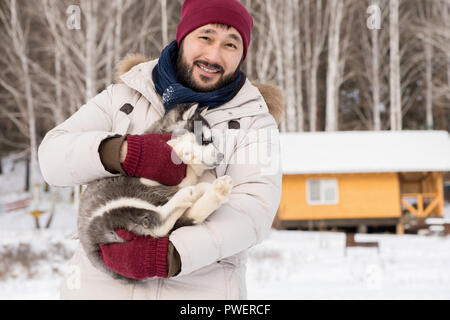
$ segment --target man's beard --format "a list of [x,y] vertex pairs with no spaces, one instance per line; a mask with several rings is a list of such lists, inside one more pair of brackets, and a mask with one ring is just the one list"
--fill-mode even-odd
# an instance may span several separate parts
[[[223,67],[219,65],[215,64],[210,64],[203,60],[195,60],[190,67],[183,59],[183,45],[181,45],[179,49],[176,65],[176,69],[177,77],[178,81],[184,86],[198,92],[208,92],[217,90],[235,81],[239,74],[241,63],[237,67],[235,72],[229,75],[225,76],[221,76],[218,81],[214,84],[209,86],[201,86],[195,81],[193,77],[193,73],[195,66],[199,63],[219,70],[220,73],[223,74]],[[199,76],[207,82],[208,80],[213,81],[204,76]]]

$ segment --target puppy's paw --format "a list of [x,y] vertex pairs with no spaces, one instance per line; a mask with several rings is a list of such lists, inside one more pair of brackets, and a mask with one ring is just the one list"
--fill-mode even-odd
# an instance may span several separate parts
[[213,189],[216,194],[219,198],[222,203],[228,200],[230,194],[233,186],[232,179],[230,176],[226,175],[218,178],[213,182]]
[[181,198],[178,206],[187,208],[191,207],[200,196],[199,191],[194,187],[196,186],[188,186],[190,187],[186,187],[179,191]]

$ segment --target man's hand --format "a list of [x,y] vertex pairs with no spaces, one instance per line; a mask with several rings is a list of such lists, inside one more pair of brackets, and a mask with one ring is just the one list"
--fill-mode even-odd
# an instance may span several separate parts
[[[168,237],[160,238],[153,238],[149,236],[138,236],[128,230],[122,229],[116,229],[115,232],[127,242],[123,243],[100,244],[99,254],[105,265],[117,273],[132,279],[142,279],[156,276],[165,278],[174,275],[179,272],[181,265],[179,261],[179,255],[169,241]],[[169,262],[173,265],[168,269]]]
[[122,165],[124,161],[125,161],[127,153],[128,143],[126,140],[122,143],[120,153],[120,162]]
[[123,159],[123,170],[130,176],[141,177],[156,181],[162,184],[169,185],[176,185],[180,183],[186,175],[186,166],[179,158],[176,164],[172,159],[173,150],[166,142],[171,139],[171,134],[167,133],[149,133],[141,135],[128,135],[125,142],[121,146],[120,158]]

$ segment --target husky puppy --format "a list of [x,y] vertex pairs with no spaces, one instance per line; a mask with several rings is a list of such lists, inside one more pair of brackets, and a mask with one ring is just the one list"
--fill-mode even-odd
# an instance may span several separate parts
[[202,175],[204,171],[215,167],[223,160],[223,154],[218,151],[212,142],[211,130],[207,122],[201,115],[201,110],[197,109],[198,104],[192,105],[183,104],[173,108],[151,126],[146,132],[173,133],[173,138],[167,142],[173,149],[176,154],[187,166],[186,176],[178,186],[164,186],[155,181],[142,178],[122,176],[101,179],[91,182],[81,196],[78,217],[78,235],[83,248],[92,264],[117,279],[129,279],[116,273],[105,266],[99,256],[99,244],[126,242],[113,231],[117,228],[124,228],[138,235],[148,235],[156,238],[167,236],[171,230],[182,226],[201,223],[215,210],[223,203],[227,202],[232,186],[231,177],[227,176],[218,177],[213,183],[197,183],[198,178]]

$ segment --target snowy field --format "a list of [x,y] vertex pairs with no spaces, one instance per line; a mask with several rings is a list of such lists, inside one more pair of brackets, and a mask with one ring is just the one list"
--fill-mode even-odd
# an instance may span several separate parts
[[[380,245],[379,251],[374,248],[350,248],[344,251],[345,237],[344,233],[319,232],[282,231],[273,230],[269,238],[261,244],[250,250],[247,268],[248,299],[450,299],[450,237],[410,235],[401,236],[384,234],[358,234],[355,240],[368,241],[378,241]],[[0,213],[0,299],[58,299],[58,291],[62,276],[67,269],[67,262],[77,245],[77,240],[72,239],[76,228],[76,216],[74,208],[70,203],[70,189],[60,189],[60,200],[56,206],[56,213],[51,228],[38,231],[34,230],[34,218],[22,210],[9,213]],[[13,167],[9,161],[4,167],[4,174],[0,176],[0,204],[25,197],[19,190],[23,187],[23,167],[19,165]],[[49,208],[49,195],[44,195],[42,201],[44,210]],[[48,214],[40,216],[41,224],[45,224]],[[450,204],[446,204],[446,216],[450,218]]]

